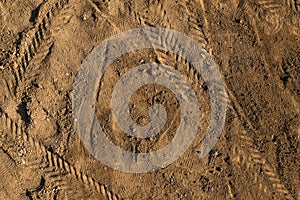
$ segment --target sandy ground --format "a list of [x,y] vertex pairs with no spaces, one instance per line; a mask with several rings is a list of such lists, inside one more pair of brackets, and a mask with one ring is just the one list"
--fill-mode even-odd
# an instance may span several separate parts
[[[146,199],[202,199],[206,200],[217,199],[290,199],[300,200],[300,18],[300,2],[296,0],[256,0],[252,1],[232,0],[182,0],[178,1],[166,0],[81,0],[28,0],[24,1],[0,0],[0,188],[0,199]],[[150,26],[173,29],[181,32],[195,40],[207,50],[218,67],[226,86],[228,104],[225,124],[221,137],[208,156],[202,159],[198,157],[200,146],[209,125],[210,107],[209,94],[204,81],[195,72],[185,60],[171,53],[154,49],[147,49],[129,53],[114,61],[99,84],[95,100],[97,120],[112,142],[125,150],[139,152],[149,152],[162,148],[169,143],[176,132],[180,107],[171,91],[158,85],[145,85],[131,97],[131,116],[140,126],[149,123],[149,116],[142,110],[154,103],[159,103],[167,107],[168,117],[166,125],[159,134],[148,140],[127,136],[115,123],[111,116],[110,95],[117,80],[131,67],[144,63],[153,62],[174,66],[192,84],[201,106],[201,118],[197,136],[190,147],[177,161],[162,169],[149,173],[136,174],[120,172],[104,165],[92,157],[79,139],[72,114],[72,93],[74,81],[83,61],[92,49],[104,40],[116,34],[133,28]]]

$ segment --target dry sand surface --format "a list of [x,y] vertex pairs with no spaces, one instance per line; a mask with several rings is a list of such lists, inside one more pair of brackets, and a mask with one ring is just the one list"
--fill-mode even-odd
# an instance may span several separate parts
[[[237,199],[246,200],[289,199],[300,200],[300,4],[298,0],[157,0],[0,0],[0,170],[0,200],[30,199],[114,199],[192,200]],[[124,31],[140,27],[160,27],[179,31],[201,44],[215,62],[225,84],[227,107],[225,124],[219,140],[206,157],[199,158],[200,147],[209,126],[211,109],[209,92],[205,81],[186,60],[170,52],[158,49],[145,49],[129,52],[113,61],[102,78],[95,92],[96,119],[112,143],[127,151],[145,153],[159,150],[171,142],[179,125],[180,105],[170,89],[157,84],[148,84],[140,88],[130,98],[130,115],[137,124],[143,126],[150,122],[147,110],[154,104],[163,104],[168,114],[166,124],[158,134],[144,139],[126,135],[111,116],[111,97],[116,82],[130,69],[143,63],[158,63],[168,65],[179,71],[192,86],[201,107],[200,124],[197,135],[187,150],[176,161],[161,169],[147,173],[128,173],[116,170],[103,164],[91,155],[79,138],[72,112],[73,84],[84,60],[93,49],[104,40]]]

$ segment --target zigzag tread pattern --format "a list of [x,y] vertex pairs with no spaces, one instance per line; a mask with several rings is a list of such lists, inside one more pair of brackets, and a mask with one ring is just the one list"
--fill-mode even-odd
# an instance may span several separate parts
[[287,5],[289,5],[287,6],[293,10],[293,11],[298,12],[299,11],[300,3],[298,0],[285,0]]
[[189,23],[191,27],[189,32],[190,36],[198,42],[204,47],[206,47],[207,43],[207,39],[201,27],[200,28],[198,17],[194,16],[190,16],[190,20],[189,22],[191,23]]
[[253,148],[253,143],[254,141],[249,136],[241,134],[240,137],[242,144],[241,144],[245,151],[249,153],[248,156],[248,161],[252,163],[252,167],[254,165],[259,165],[261,166],[264,173],[267,177],[269,181],[279,194],[280,194],[286,198],[284,199],[293,199],[289,192],[281,182],[274,169],[260,153],[254,146]]
[[51,0],[46,2],[42,5],[40,10],[39,17],[36,21],[34,27],[27,32],[22,39],[18,48],[18,53],[15,61],[11,64],[10,69],[13,78],[7,86],[7,87],[14,91],[11,94],[15,93],[18,86],[22,81],[24,77],[26,69],[33,58],[39,53],[41,49],[40,49],[44,41],[48,39],[49,33],[49,27],[54,19],[70,2],[70,0],[63,0],[55,1]]
[[[269,181],[271,182],[273,187],[277,189],[280,194],[284,196],[288,199],[293,199],[289,192],[284,186],[281,182],[272,168],[266,161],[266,159],[262,157],[258,150],[253,147],[252,147],[248,150],[253,153],[251,155],[249,158],[249,162],[252,163],[252,161],[257,164],[261,164],[264,171],[267,176]],[[242,108],[236,103],[237,101],[234,96],[232,92],[227,88],[227,93],[229,94],[224,94],[224,98],[228,101],[232,102],[233,103],[233,107],[236,113],[240,119],[241,121],[245,121],[248,126],[250,130],[255,132],[255,130],[251,122],[244,114],[244,112]],[[206,17],[206,13],[205,4],[203,0],[200,1],[201,5],[203,14],[205,30],[204,28],[204,35],[209,36],[209,24]],[[253,12],[249,5],[247,3],[241,2],[243,3],[239,5],[240,7],[239,12],[238,10],[237,15],[242,15],[244,12],[251,13]],[[251,143],[251,147],[253,145],[252,140],[251,138],[241,136],[241,140],[247,144]],[[206,46],[206,45],[210,46],[209,42],[210,42],[209,38],[208,39],[204,40],[209,44],[204,45]],[[245,150],[250,147],[244,145]]]
[[1,113],[0,116],[1,121],[4,122],[5,126],[1,135],[1,142],[3,142],[3,137],[5,142],[8,140],[12,140],[21,139],[35,149],[35,151],[39,152],[39,155],[45,157],[48,167],[58,169],[64,172],[69,174],[77,180],[82,182],[88,189],[92,189],[105,197],[110,200],[121,200],[122,198],[118,195],[114,194],[113,192],[108,189],[108,187],[96,181],[91,177],[78,170],[68,162],[64,159],[48,150],[43,144],[38,141],[34,139],[19,126],[5,113]]
[[16,168],[16,164],[14,161],[9,155],[1,146],[0,148],[0,159],[1,163],[0,172],[1,179],[0,180],[1,190],[3,191],[7,191],[7,196],[1,198],[18,198],[18,196],[23,190],[23,186],[24,185],[20,184],[19,174],[14,172],[14,170],[18,169]]
[[[13,80],[9,82],[5,81],[7,88],[8,92],[11,96],[15,93],[15,89],[19,84],[22,80],[30,61],[41,51],[40,48],[46,45],[42,45],[44,41],[48,38],[49,32],[48,28],[51,24],[53,19],[69,2],[69,0],[61,0],[57,2],[53,1],[47,1],[42,7],[39,17],[36,21],[35,27],[28,32],[25,39],[21,43],[19,56],[16,63],[12,68]],[[45,149],[47,148],[41,144],[42,143],[37,142],[30,136],[22,130],[20,126],[19,126],[10,119],[7,114],[3,114],[7,125],[9,125],[10,132],[12,137],[15,138],[21,135],[23,140],[30,143],[32,145],[43,154],[47,153],[47,161],[51,167],[62,169],[74,176],[78,180],[82,181],[86,186],[90,186],[94,189],[99,193],[103,195],[107,198],[116,200],[121,198],[117,195],[113,194],[106,186],[101,184],[97,182],[92,178],[80,172],[74,167],[60,157]]]
[[[261,165],[264,173],[269,181],[276,190],[280,195],[284,196],[285,199],[289,199],[290,200],[294,199],[284,185],[282,184],[280,179],[275,171],[267,161],[261,154],[260,151],[253,146],[254,142],[252,138],[244,134],[239,134],[239,137],[241,141],[241,146],[244,150],[245,151],[249,152],[248,162],[253,165],[254,164]],[[257,133],[253,127],[252,123],[251,122],[244,114],[244,112],[242,108],[238,104],[232,92],[228,89],[227,89],[232,105],[233,103],[232,107],[235,111],[237,116],[240,120],[240,121],[245,122],[248,126],[248,130],[252,132]]]
[[[50,152],[46,150],[44,146],[39,143],[35,141],[23,131],[16,133],[12,133],[14,134],[23,136],[23,139],[29,142],[34,145],[35,145],[36,149],[40,149],[42,152],[47,154],[48,162],[54,166],[65,170],[70,173],[78,179],[86,183],[86,182],[94,188],[99,192],[106,196],[110,199],[114,199],[113,195],[109,191],[108,193],[106,187],[97,183],[91,178],[90,178],[78,171],[61,158]],[[24,72],[30,60],[36,53],[41,40],[45,37],[45,33],[47,25],[47,20],[42,20],[42,24],[38,24],[38,32],[35,32],[31,45],[27,46],[28,49],[24,51],[23,55],[20,59],[21,67],[15,69],[14,74],[17,80],[21,80]],[[266,173],[274,183],[281,193],[289,194],[288,193],[284,186],[280,185],[280,180],[276,178],[270,167],[264,164],[265,167],[263,168],[266,172]],[[252,157],[257,159],[259,163],[263,163],[266,161],[259,157],[256,153]],[[48,19],[55,13],[54,11],[46,14]],[[12,121],[8,120],[10,125],[12,124]],[[7,115],[5,120],[9,119]],[[117,195],[115,199],[118,199]],[[54,5],[59,5],[58,3]],[[16,129],[19,130],[21,129]]]

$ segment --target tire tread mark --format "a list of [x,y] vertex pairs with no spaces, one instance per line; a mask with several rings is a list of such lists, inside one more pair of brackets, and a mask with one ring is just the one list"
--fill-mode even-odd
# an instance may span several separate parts
[[33,28],[28,31],[25,35],[27,35],[21,41],[19,48],[18,46],[19,51],[18,53],[19,55],[14,62],[15,63],[11,69],[14,85],[9,85],[8,88],[17,88],[20,84],[24,78],[25,72],[30,62],[38,53],[43,41],[46,40],[49,33],[49,26],[53,20],[54,17],[59,14],[62,10],[69,2],[69,0],[64,0],[56,1],[52,0],[42,3],[41,7],[40,12]]
[[[237,163],[238,167],[239,167],[243,170],[248,171],[256,171],[258,170],[253,163],[255,159],[252,159],[249,155],[249,148],[253,145],[251,142],[252,138],[249,137],[245,135],[242,135],[246,133],[242,133],[240,136],[239,141],[239,145],[241,146],[237,146],[233,149],[232,153],[233,159],[234,157],[233,162]],[[263,176],[259,176],[259,173],[253,173],[253,178],[251,181],[255,182],[258,187],[259,191],[262,192],[267,193],[267,191],[271,192],[272,187],[268,187],[267,185],[263,183]],[[258,162],[258,166],[260,166],[263,164],[259,164],[262,162]],[[248,176],[247,179],[249,179]]]
[[191,37],[201,44],[204,47],[206,47],[207,43],[207,39],[203,32],[202,28],[200,28],[196,18],[195,18],[191,16],[190,19],[191,19],[190,22],[191,28],[190,33]]
[[1,127],[4,131],[2,132],[6,135],[1,134],[1,138],[8,138],[8,140],[16,140],[16,138],[22,138],[23,141],[26,142],[38,152],[40,156],[45,157],[49,165],[49,169],[54,168],[69,174],[77,180],[83,183],[88,189],[92,189],[101,194],[110,200],[112,199],[121,200],[122,198],[118,195],[109,190],[107,186],[100,183],[96,181],[92,178],[78,170],[67,161],[56,154],[50,151],[40,142],[34,139],[19,126],[5,113],[0,113],[0,117],[1,121],[5,123],[5,127]]
[[292,9],[292,10],[296,12],[300,10],[298,10],[299,8],[298,7],[300,6],[300,2],[297,1],[299,0],[285,0],[287,5],[288,5],[288,7]]
[[207,44],[206,44],[208,52],[209,50],[210,55],[212,55],[211,38],[212,38],[210,34],[210,24],[209,24],[206,12],[207,12],[206,5],[204,1],[205,0],[199,0],[200,5],[202,12],[204,24],[203,28],[203,32],[205,36]]
[[3,83],[4,83],[3,88],[4,92],[2,93],[5,95],[7,95],[7,97],[11,97],[10,98],[14,96],[14,89],[16,88],[12,87],[14,84],[15,83],[11,81],[13,80],[8,79],[10,80],[6,79],[2,79]]
[[[208,24],[207,20],[206,22],[206,18],[207,17],[203,17],[203,22],[200,21],[201,17],[198,15],[200,15],[200,11],[199,13],[194,11],[195,8],[194,7],[202,7],[202,4],[200,4],[200,6],[195,2],[195,5],[190,5],[192,4],[187,5],[186,7],[188,11],[189,21],[190,28],[189,33],[193,39],[194,39],[198,42],[205,48],[209,42],[208,43],[209,38],[208,38],[204,29],[207,28]],[[204,12],[202,9],[202,15],[204,16]],[[202,22],[203,24],[203,25],[201,24]],[[197,14],[194,14],[195,13]]]
[[[269,170],[267,174],[266,172],[267,177],[272,184],[273,182],[273,187],[276,188],[276,189],[280,188],[280,190],[278,190],[280,194],[285,196],[285,198],[289,199],[293,199],[293,198],[290,193],[281,182],[277,175],[274,171],[266,161],[265,158],[262,157],[260,153],[256,148],[252,147],[249,151],[255,152],[251,154],[256,162],[257,163],[261,163],[263,167],[262,166],[263,170]],[[239,119],[247,125],[247,129],[249,129],[252,133],[256,133],[257,135],[257,132],[249,119],[244,113],[245,113],[242,107],[238,104],[236,99],[232,92],[227,86],[226,89],[227,97],[226,99],[233,105],[229,106],[234,109],[235,112]],[[238,7],[239,7],[235,17],[240,17],[243,15],[248,13],[253,14],[253,12],[247,1],[241,1]],[[204,29],[206,37],[207,36],[208,36],[207,45],[211,55],[212,55],[212,50],[209,36],[210,32],[209,24],[206,17],[205,12],[205,5],[203,0],[200,0],[201,5],[203,12],[205,23],[206,28]],[[253,144],[252,138],[251,138],[247,136],[241,136],[241,140],[246,143],[246,147]],[[257,35],[258,42],[260,37],[258,33],[257,27],[255,21],[254,22],[254,28]],[[245,144],[241,144],[241,146],[245,146]],[[275,187],[274,187],[274,183],[276,184]],[[253,162],[248,163],[249,164]]]
[[[289,199],[292,200],[293,198],[290,193],[281,182],[281,181],[277,174],[275,169],[273,169],[266,159],[262,156],[259,150],[255,147],[254,146],[254,142],[252,138],[247,135],[243,134],[239,134],[239,137],[241,141],[241,146],[244,150],[249,152],[249,154],[248,161],[250,165],[257,164],[262,166],[262,169],[264,173],[269,181],[279,194],[285,197],[285,199]],[[232,106],[238,118],[247,125],[247,129],[251,132],[257,134],[257,132],[251,122],[244,114],[244,112],[242,108],[237,102],[232,92],[228,89],[227,89],[231,102],[233,105]]]
[[[1,145],[0,148],[0,162],[1,160],[0,173],[1,178],[0,180],[1,190],[2,192],[7,194],[6,198],[9,198],[14,199],[18,198],[18,194],[19,194],[23,191],[23,187],[22,183],[20,183],[19,175],[17,171],[17,166],[14,160],[5,150]],[[6,197],[1,197],[4,198]]]

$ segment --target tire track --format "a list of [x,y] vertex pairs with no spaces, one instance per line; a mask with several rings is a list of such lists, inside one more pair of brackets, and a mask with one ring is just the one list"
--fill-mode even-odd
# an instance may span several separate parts
[[[241,168],[245,168],[247,172],[258,171],[261,172],[253,174],[251,181],[255,182],[260,192],[265,193],[268,191],[272,194],[273,192],[272,198],[279,199],[283,199],[281,194],[284,194],[284,199],[288,199],[292,200],[293,198],[282,184],[276,173],[274,173],[274,168],[268,163],[266,159],[262,157],[260,153],[253,145],[254,140],[245,133],[247,132],[239,133],[241,135],[238,136],[239,144],[240,146],[234,148],[232,152],[233,161]],[[272,187],[264,183],[266,182],[271,183]],[[268,176],[262,176],[259,174],[265,174]],[[250,178],[247,176],[248,180]]]
[[47,39],[49,39],[51,34],[49,29],[55,17],[64,9],[65,9],[70,2],[70,0],[61,0],[57,1],[51,0],[52,1],[47,1],[43,3],[40,7],[39,13],[36,19],[33,27],[28,31],[23,31],[20,41],[18,41],[16,57],[12,63],[9,63],[10,75],[10,81],[5,84],[5,85],[14,97],[16,100],[16,92],[18,87],[22,82],[24,78],[27,68],[31,60],[39,53],[44,52],[41,48],[44,44]]
[[207,42],[208,44],[207,38],[204,34],[202,27],[201,29],[199,25],[198,17],[192,16],[191,15],[189,23],[190,21],[190,24],[191,28],[189,34],[191,37],[199,43],[205,48],[206,48]]
[[208,23],[205,21],[206,19],[204,16],[203,20],[200,15],[202,14],[203,16],[203,13],[201,13],[201,8],[198,12],[194,10],[196,9],[194,8],[198,8],[202,7],[196,2],[189,2],[189,4],[185,6],[187,11],[188,20],[190,27],[190,31],[189,29],[188,35],[198,42],[199,43],[206,49],[208,47],[206,47],[208,43],[208,38],[206,34],[205,36],[205,31],[202,25]]
[[[49,29],[54,19],[70,2],[69,0],[61,0],[59,1],[47,1],[42,5],[34,26],[31,30],[28,31],[18,47],[18,56],[14,64],[10,69],[12,73],[12,79],[4,80],[6,86],[6,90],[10,95],[16,99],[15,93],[17,88],[22,82],[28,66],[31,60],[41,53],[49,52],[49,48],[54,44],[49,41],[49,45],[44,45],[45,41],[50,38],[50,33]],[[52,168],[63,171],[69,174],[77,180],[83,183],[87,187],[96,191],[100,194],[109,199],[122,199],[117,195],[112,193],[107,186],[99,183],[92,178],[83,173],[70,164],[66,160],[51,152],[43,145],[39,142],[35,140],[18,125],[9,118],[7,114],[2,113],[2,118],[5,122],[6,127],[8,131],[5,135],[1,135],[2,143],[6,143],[9,141],[14,140],[18,137],[22,138],[23,142],[27,142],[36,151],[40,152],[40,157],[45,157],[46,159],[44,164]],[[23,158],[17,159],[20,165],[25,165],[26,162]],[[45,48],[41,49],[42,46],[46,46]],[[9,140],[8,137],[12,137]]]
[[[37,41],[42,40],[46,33],[44,29],[44,34],[42,28],[47,25],[47,21],[42,20],[41,24],[43,24],[40,28],[39,24],[37,29],[42,31],[38,31],[38,35],[34,34],[34,37],[30,45],[25,45],[25,47],[21,57],[19,58],[18,63],[21,63],[21,68],[23,69],[16,69],[14,76],[16,76],[16,81],[20,81],[22,78],[26,68],[28,65],[30,61],[36,54],[36,53],[40,47],[40,43],[39,45]],[[60,161],[63,163],[59,163],[59,158],[53,158],[53,156],[51,152],[50,153],[51,155],[47,157],[49,163],[50,162],[51,162],[53,166],[57,166],[57,168],[61,168],[61,167],[65,170],[67,164],[64,164],[65,161]],[[71,167],[69,165],[69,171],[71,174],[79,179],[84,182],[90,182],[88,177],[83,175],[79,172],[76,172],[75,168],[74,168],[72,173]],[[106,194],[107,197],[111,197],[112,199],[112,194],[108,194],[105,190],[105,187],[103,191],[102,190],[101,186],[98,186],[101,189],[96,189],[102,192],[102,194]],[[258,155],[256,151],[254,157]],[[263,158],[258,159],[262,161]],[[33,140],[32,143],[36,143]],[[97,188],[97,186],[92,187]],[[48,14],[47,12],[46,15]]]
[[[257,164],[261,164],[264,171],[269,181],[276,190],[283,196],[288,199],[293,199],[290,193],[281,182],[277,175],[275,171],[267,162],[267,161],[253,145],[253,139],[247,136],[240,136],[241,141],[245,144],[244,146],[246,150],[250,152],[249,161],[248,159],[250,165]],[[227,100],[229,97],[230,102],[232,103],[232,107],[239,119],[247,125],[248,130],[256,135],[258,135],[257,131],[254,128],[251,121],[247,118],[243,109],[237,102],[238,102],[233,94],[226,85],[227,94]],[[241,15],[241,14],[250,12],[253,13],[251,8],[246,1],[242,1],[239,5],[240,9],[238,10],[237,14]],[[205,21],[205,35],[210,36],[210,30],[209,23],[206,16],[204,16]],[[200,0],[204,15],[206,14],[206,9],[204,1]],[[207,45],[211,53],[212,51],[211,42],[209,38]],[[268,6],[265,8],[274,8],[274,6]],[[258,41],[260,41],[257,29],[256,31],[258,37]],[[257,28],[256,23],[254,23],[255,29]],[[264,1],[260,1],[261,3]],[[251,145],[252,146],[246,146]]]
[[[82,171],[78,170],[67,161],[58,155],[48,150],[48,148],[38,141],[33,138],[27,133],[11,119],[10,119],[6,113],[0,113],[0,118],[2,123],[1,136],[1,143],[7,144],[11,141],[21,141],[29,146],[43,162],[42,164],[47,167],[47,170],[55,169],[61,172],[61,173],[65,173],[70,175],[78,181],[82,182],[87,189],[92,189],[105,197],[110,200],[121,200],[121,197],[115,194],[107,188],[108,187],[96,181],[91,177],[83,173]],[[25,166],[27,162],[24,154],[20,156],[19,160],[15,155],[11,154],[12,158],[19,164]],[[4,144],[3,148],[7,148]],[[31,166],[33,162],[35,161],[31,161]],[[10,150],[7,151],[10,152]]]
[[300,6],[300,2],[297,1],[299,0],[285,0],[285,1],[289,8],[290,8],[294,11],[296,12],[300,10],[298,10],[299,8],[298,7]]
[[[1,0],[0,5],[0,36],[3,37],[3,33],[5,32],[6,28],[6,24],[4,23],[6,20],[7,12],[4,5],[3,4]],[[0,69],[3,69],[3,63],[1,63],[1,60],[0,60]],[[0,59],[1,59],[2,56],[1,57],[2,52],[1,52],[2,50],[0,46],[0,57],[1,55]],[[5,42],[3,40],[5,39],[1,38],[1,42]]]
[[0,194],[2,198],[9,199],[19,199],[21,194],[23,190],[22,186],[20,182],[19,175],[17,172],[16,168],[17,168],[16,164],[14,161],[1,147],[0,150],[0,159],[1,163],[0,168],[0,175],[1,177],[0,182],[1,190]]
[[[268,180],[279,194],[284,196],[285,198],[289,199],[293,199],[289,192],[281,182],[277,175],[278,174],[273,171],[275,171],[267,161],[253,145],[253,139],[246,135],[240,135],[241,143],[242,141],[243,150],[249,152],[250,154],[249,159],[248,157],[246,165],[253,167],[258,164],[262,165],[262,168],[264,171]],[[244,111],[242,110],[240,106],[238,106],[238,110],[234,109],[234,110],[239,117],[240,121],[245,121],[251,132],[253,132],[257,135],[257,132],[254,128],[250,120],[244,115]],[[228,90],[230,95],[224,94],[224,98],[226,101],[230,101],[234,102],[234,105],[230,106],[231,108],[235,108],[236,107],[236,103],[237,101],[228,88],[227,87],[227,92]],[[192,76],[190,78],[194,80],[200,80],[201,76],[200,78],[192,66],[188,65],[187,70],[190,72],[188,73]],[[206,32],[209,28],[208,22],[207,21],[206,24]],[[261,185],[262,188],[267,188],[267,186]],[[209,42],[209,38],[206,38],[207,43]],[[260,176],[256,173],[256,177]],[[249,9],[251,8],[247,7],[245,8]],[[207,32],[205,35],[209,35]],[[212,49],[209,50],[212,52]],[[229,99],[227,98],[230,97]]]
[[[294,199],[290,194],[290,193],[281,182],[281,181],[275,170],[260,153],[260,151],[256,149],[253,145],[253,139],[246,135],[241,134],[239,137],[240,137],[241,141],[242,152],[244,152],[244,155],[248,155],[246,159],[247,161],[252,163],[253,164],[246,163],[247,167],[253,169],[253,171],[256,171],[256,166],[261,166],[263,173],[267,175],[266,176],[268,180],[268,182],[270,182],[274,188],[266,186],[261,182],[259,186],[261,190],[265,191],[265,188],[269,188],[272,192],[272,190],[277,192],[286,199],[290,199],[290,200]],[[255,181],[259,178],[258,174],[255,174]]]
[[207,43],[209,54],[211,55],[213,54],[212,52],[212,48],[210,44],[211,44],[211,38],[212,38],[210,34],[210,26],[208,21],[206,12],[207,12],[206,6],[204,0],[199,0],[201,6],[203,19],[204,21],[203,32],[205,36]]
[[[248,153],[244,155],[248,155],[248,159],[246,159],[250,162],[249,164],[253,167],[256,165],[261,165],[261,167],[264,173],[269,181],[276,190],[281,195],[286,199],[294,199],[291,195],[290,193],[282,183],[276,171],[261,154],[259,150],[254,146],[254,139],[245,134],[239,134],[238,137],[240,138],[241,142],[241,147],[242,147],[244,151],[248,152]],[[257,135],[259,134],[254,128],[254,127],[251,122],[246,116],[243,109],[237,102],[232,92],[228,89],[227,89],[232,105],[233,103],[232,108],[234,109],[235,113],[240,121],[245,123],[247,128],[249,132],[255,134],[253,135]],[[256,171],[258,170],[253,170]]]

